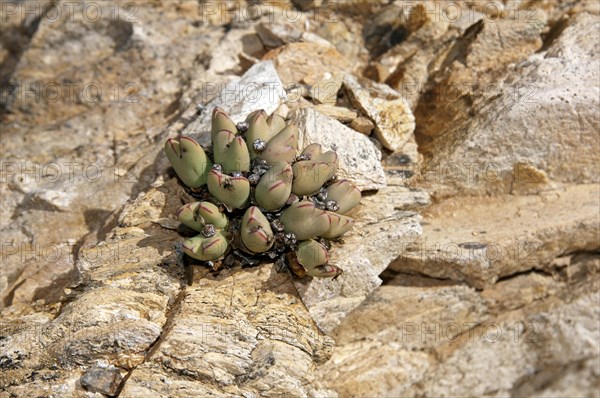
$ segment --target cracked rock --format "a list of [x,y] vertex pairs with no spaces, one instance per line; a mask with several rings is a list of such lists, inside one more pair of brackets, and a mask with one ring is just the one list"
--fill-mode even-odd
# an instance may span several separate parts
[[393,151],[400,149],[404,143],[408,141],[412,136],[415,129],[415,120],[411,110],[406,101],[399,94],[389,87],[382,84],[372,82],[368,82],[364,79],[360,81],[355,77],[349,74],[344,77],[344,86],[353,105],[359,109],[375,124],[374,135],[381,143],[386,148]]

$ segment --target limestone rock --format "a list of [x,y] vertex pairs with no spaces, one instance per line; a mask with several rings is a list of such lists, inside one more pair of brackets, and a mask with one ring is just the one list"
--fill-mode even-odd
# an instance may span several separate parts
[[276,274],[273,264],[250,269],[225,271],[214,277],[202,272],[203,278],[195,280],[194,286],[186,289],[180,302],[175,309],[174,318],[159,344],[145,363],[133,371],[122,393],[125,397],[135,397],[141,394],[156,396],[170,396],[176,391],[188,391],[229,396],[279,396],[283,395],[306,396],[315,390],[310,384],[315,381],[314,364],[323,362],[330,356],[332,340],[320,334],[296,293],[288,274]]
[[343,107],[326,104],[321,104],[311,107],[321,114],[337,120],[343,123],[347,123],[350,122],[358,117],[358,113],[356,111]]
[[371,135],[372,131],[373,131],[374,125],[371,121],[371,120],[361,116],[351,121],[350,127],[357,131],[366,135]]
[[115,396],[122,380],[122,377],[118,369],[114,368],[104,368],[96,367],[91,369],[90,369],[83,374],[80,380],[81,385],[87,390],[96,393],[98,393],[110,396]]
[[[594,319],[599,308],[591,303],[598,299],[598,273],[584,276],[575,282],[554,281],[553,291],[563,298],[552,295],[539,295],[523,301],[515,308],[495,307],[478,292],[463,286],[450,286],[439,280],[424,278],[429,283],[423,285],[404,273],[397,276],[405,282],[402,286],[382,286],[341,323],[336,333],[338,343],[330,360],[318,369],[324,385],[345,396],[361,396],[373,394],[380,396],[455,396],[477,391],[479,395],[494,394],[509,395],[512,390],[526,395],[545,396],[568,391],[584,396],[599,378],[592,369],[600,363],[597,354],[600,331]],[[513,300],[514,292],[497,290],[499,301]],[[484,369],[502,369],[491,379]]]
[[336,74],[338,75],[328,76],[324,80],[320,80],[312,85],[309,91],[310,96],[317,101],[322,104],[326,104],[335,105],[337,98],[338,91],[340,90],[342,84],[343,74]]
[[367,83],[365,79],[361,82],[352,75],[346,75],[344,79],[344,86],[348,93],[352,103],[364,113],[375,125],[374,135],[381,143],[385,147],[393,151],[400,148],[405,142],[409,140],[413,133],[415,128],[415,121],[412,112],[403,98],[397,93],[389,87],[376,83]]
[[[553,259],[568,251],[592,251],[600,247],[598,224],[595,219],[600,203],[600,191],[597,185],[581,185],[540,196],[501,197],[493,198],[450,199],[428,209],[430,216],[425,218],[426,226],[421,240],[403,245],[402,255],[389,266],[396,271],[408,271],[433,277],[465,282],[478,288],[489,286],[500,278],[532,269],[553,269]],[[578,210],[575,214],[570,210],[575,204]],[[543,218],[539,214],[552,215]]]
[[294,83],[300,83],[307,76],[316,76],[318,75],[325,76],[326,72],[332,75],[339,73],[343,73],[350,68],[350,62],[336,50],[330,46],[314,43],[290,43],[269,52],[263,58],[263,60],[272,60],[283,83],[287,85]]
[[[568,26],[544,53],[535,54],[511,71],[510,75],[494,94],[485,99],[465,123],[458,123],[445,132],[443,137],[424,142],[423,148],[426,158],[426,169],[434,173],[441,168],[451,168],[460,172],[464,176],[470,168],[472,176],[468,179],[451,177],[439,182],[441,196],[459,190],[473,194],[510,192],[514,184],[533,177],[537,185],[539,173],[545,174],[550,182],[563,183],[598,183],[599,174],[593,171],[600,160],[598,151],[591,149],[600,146],[600,138],[596,132],[600,129],[600,122],[594,110],[600,106],[596,89],[600,83],[600,53],[597,42],[589,36],[599,28],[597,18],[587,14],[580,14],[572,18]],[[528,164],[532,172],[514,173],[515,164]]]

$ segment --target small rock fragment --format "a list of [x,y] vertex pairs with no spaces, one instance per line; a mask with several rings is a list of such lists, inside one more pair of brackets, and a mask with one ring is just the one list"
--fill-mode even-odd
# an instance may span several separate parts
[[327,72],[332,74],[341,73],[345,73],[351,66],[350,61],[341,54],[333,47],[320,44],[307,42],[301,42],[299,43],[290,43],[276,49],[270,51],[264,55],[263,60],[272,60],[279,75],[284,84],[297,83],[302,82],[304,77],[320,74]]
[[81,377],[80,382],[83,387],[90,392],[99,393],[110,396],[116,396],[120,384],[123,379],[118,368],[107,368],[95,367],[86,371]]
[[314,99],[320,103],[323,104],[335,105],[337,98],[338,91],[340,90],[342,84],[343,74],[337,74],[319,81],[312,85],[309,91],[309,95]]
[[372,121],[367,118],[361,116],[351,121],[350,127],[357,131],[366,135],[371,135],[372,131],[373,131],[374,125]]
[[351,110],[347,108],[335,106],[327,104],[322,104],[314,106],[314,107],[318,112],[338,120],[342,122],[349,122],[353,120],[359,116],[356,111]]

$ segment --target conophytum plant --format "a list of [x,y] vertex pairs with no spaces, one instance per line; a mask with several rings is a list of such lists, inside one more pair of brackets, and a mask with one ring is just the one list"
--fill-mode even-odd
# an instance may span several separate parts
[[206,263],[215,270],[223,266],[254,265],[264,260],[277,262],[278,269],[288,268],[295,276],[336,277],[343,273],[340,268],[329,263],[329,240],[337,239],[353,227],[354,219],[347,215],[361,201],[361,191],[348,180],[337,179],[338,157],[334,151],[326,151],[318,144],[309,144],[298,154],[298,129],[277,114],[267,115],[264,110],[255,111],[248,116],[245,122],[235,124],[223,110],[215,108],[212,115],[211,136],[212,148],[204,148],[187,135],[168,139],[165,144],[165,153],[181,182],[190,189],[190,194],[199,201],[186,204],[177,211],[176,216],[180,222],[199,234],[183,241],[183,250],[188,256]]

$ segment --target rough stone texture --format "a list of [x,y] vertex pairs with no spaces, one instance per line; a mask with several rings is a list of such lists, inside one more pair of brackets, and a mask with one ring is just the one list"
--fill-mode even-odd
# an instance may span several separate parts
[[365,114],[375,125],[374,134],[384,147],[393,151],[398,149],[411,138],[415,128],[415,123],[413,115],[405,100],[397,93],[389,87],[375,83],[367,83],[364,79],[362,82],[351,75],[344,76],[344,86],[348,93],[351,102]]
[[[125,3],[78,2],[70,19],[67,1],[24,1],[11,13],[12,1],[1,4],[0,77],[4,84],[0,107],[2,130],[0,231],[2,235],[0,355],[0,397],[101,397],[91,389],[128,396],[403,396],[469,396],[596,397],[600,387],[599,318],[600,263],[598,233],[598,104],[597,0],[455,1],[449,9],[439,2],[340,1],[186,2],[137,2],[133,16]],[[336,280],[292,280],[269,264],[254,268],[224,270],[215,275],[198,266],[192,287],[191,267],[183,261],[174,210],[191,199],[176,182],[161,149],[164,138],[182,133],[195,120],[206,115],[195,107],[217,101],[222,88],[259,63],[269,49],[279,71],[299,78],[286,88],[287,104],[278,95],[265,102],[284,116],[304,107],[343,144],[356,134],[331,117],[349,125],[359,116],[344,90],[339,90],[335,104],[310,104],[310,87],[338,70],[390,85],[415,112],[417,142],[412,135],[394,152],[382,151],[386,185],[364,198],[355,215],[359,224],[343,244],[334,243],[335,259],[346,273]],[[364,136],[353,152],[366,149],[379,160],[378,139]],[[92,22],[82,17],[82,6],[101,8],[105,18]],[[440,242],[462,243],[420,256],[406,249],[434,248]],[[430,204],[429,191],[434,203],[421,222],[415,212]],[[98,83],[102,96],[91,88],[82,90],[85,83]],[[63,10],[62,19],[48,18],[57,10]],[[119,18],[111,18],[110,10],[119,8]],[[319,128],[309,128],[321,140]]]
[[272,62],[266,61],[252,66],[241,78],[225,85],[209,103],[203,106],[203,112],[183,130],[183,134],[194,137],[201,145],[208,145],[210,141],[210,136],[206,134],[210,129],[212,111],[215,107],[219,107],[229,114],[233,121],[237,123],[245,120],[250,113],[257,109],[263,109],[269,114],[276,110],[286,98],[286,93]]
[[[421,144],[427,159],[424,173],[452,168],[451,173],[472,174],[469,179],[451,177],[434,188],[440,197],[458,189],[473,194],[511,192],[513,184],[528,178],[531,173],[514,174],[513,170],[518,163],[528,164],[533,171],[538,170],[546,174],[551,182],[588,183],[600,181],[597,165],[600,160],[597,149],[600,144],[598,133],[600,126],[597,114],[600,80],[600,52],[597,41],[592,38],[600,27],[597,17],[587,14],[579,14],[571,19],[568,26],[548,47],[546,51],[532,55],[526,61],[511,69],[508,77],[481,99],[467,119],[457,121],[441,130],[425,119],[421,119],[422,127],[444,135]],[[421,130],[416,133],[428,134]]]
[[319,143],[328,149],[335,150],[339,157],[340,162],[338,175],[342,178],[350,179],[360,190],[375,190],[386,186],[385,176],[380,162],[381,153],[371,142],[367,137],[320,113],[310,108],[303,108],[298,110],[292,120],[298,127],[301,133],[300,140],[302,148],[311,143]]
[[[600,247],[598,212],[600,205],[600,188],[596,185],[583,185],[572,187],[538,196],[531,196],[487,198],[463,198],[449,199],[428,209],[424,222],[424,234],[418,242],[402,244],[402,255],[390,265],[391,269],[427,275],[432,277],[464,281],[473,286],[480,288],[493,284],[500,278],[535,268],[545,270],[554,268],[553,260],[561,255],[579,251],[592,251]],[[578,208],[577,214],[572,212],[572,208]]]
[[152,396],[185,396],[189,394],[237,396],[303,396],[314,394],[315,364],[324,362],[331,354],[333,340],[322,336],[316,328],[296,292],[288,274],[275,274],[274,265],[222,273],[214,277],[207,275],[196,279],[194,285],[186,289],[175,311],[173,320],[156,348],[145,363],[133,371],[122,393],[125,397]]
[[[159,172],[161,162],[155,162],[155,155],[160,149],[156,144],[164,127],[186,104],[187,83],[198,81],[205,68],[196,61],[205,57],[213,43],[224,32],[204,26],[193,26],[192,22],[198,15],[194,12],[181,13],[176,2],[156,6],[140,2],[135,12],[115,3],[81,3],[28,1],[17,4],[7,3],[3,9],[10,20],[5,36],[3,23],[2,45],[10,49],[10,55],[2,64],[2,145],[0,232],[2,236],[2,271],[0,275],[1,308],[14,304],[22,309],[47,305],[49,311],[64,297],[63,289],[75,270],[74,259],[84,235],[96,233],[113,212],[151,183]],[[96,9],[106,17],[93,22]],[[89,6],[90,18],[85,18],[84,7]],[[108,18],[118,12],[119,18]]]
[[371,135],[371,134],[373,130],[374,126],[373,122],[369,119],[364,117],[359,117],[351,121],[350,127],[357,131],[366,135]]
[[291,43],[266,53],[262,60],[272,60],[279,75],[284,84],[288,85],[302,82],[305,78],[315,81],[321,80],[328,73],[332,75],[339,73],[343,73],[350,68],[350,62],[333,47],[317,43]]
[[[337,342],[332,358],[318,370],[324,386],[335,390],[342,396],[466,396],[470,394],[504,396],[593,396],[600,381],[599,330],[597,321],[600,285],[598,277],[599,268],[595,269],[574,279],[529,273],[501,282],[502,286],[493,287],[493,301],[487,289],[480,293],[468,287],[448,284],[440,280],[397,274],[394,280],[399,282],[381,287],[340,324],[334,336]],[[533,280],[537,281],[536,294],[515,294],[521,286]],[[495,377],[489,377],[489,369],[495,369]],[[499,302],[513,302],[509,308]]]

